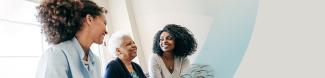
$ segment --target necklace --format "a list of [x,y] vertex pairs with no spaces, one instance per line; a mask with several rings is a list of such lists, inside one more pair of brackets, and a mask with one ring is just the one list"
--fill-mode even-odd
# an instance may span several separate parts
[[170,72],[172,73],[174,68],[173,66],[174,64],[174,60],[171,61],[173,62],[168,62],[166,58],[163,58],[164,62],[166,67],[169,71]]
[[174,69],[173,68],[170,64],[168,69],[170,70]]

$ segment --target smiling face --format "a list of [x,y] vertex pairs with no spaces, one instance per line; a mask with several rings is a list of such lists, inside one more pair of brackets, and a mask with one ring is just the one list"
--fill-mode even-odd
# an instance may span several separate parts
[[122,45],[118,48],[117,49],[117,55],[122,58],[125,58],[131,60],[137,56],[137,47],[135,43],[130,37],[126,36],[124,37],[123,38],[121,44]]
[[103,14],[99,15],[101,16],[96,16],[96,18],[91,18],[93,19],[91,23],[93,25],[91,25],[92,27],[90,31],[90,34],[92,34],[92,39],[94,43],[101,44],[103,43],[104,36],[107,34],[106,27],[106,22],[105,15]]
[[160,43],[159,41],[160,48],[161,48],[163,52],[173,52],[173,50],[175,47],[175,41],[174,41],[172,36],[167,32],[162,32],[160,36]]

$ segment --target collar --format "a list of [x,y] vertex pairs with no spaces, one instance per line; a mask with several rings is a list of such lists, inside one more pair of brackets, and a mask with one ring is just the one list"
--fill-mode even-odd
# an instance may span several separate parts
[[[84,57],[85,53],[82,48],[79,42],[76,38],[75,36],[72,40],[72,42],[74,46],[77,50],[79,52],[77,52],[79,55],[80,60],[83,60],[83,55]],[[88,59],[89,64],[91,62],[92,64],[93,60],[93,54],[90,48],[89,50],[88,54],[89,52],[88,56],[89,60]]]

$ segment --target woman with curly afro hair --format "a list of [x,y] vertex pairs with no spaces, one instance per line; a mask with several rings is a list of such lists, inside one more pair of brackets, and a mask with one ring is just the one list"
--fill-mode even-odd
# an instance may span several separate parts
[[179,25],[173,24],[167,24],[162,30],[158,31],[154,37],[153,48],[153,52],[154,54],[151,59],[149,63],[149,73],[150,77],[155,78],[180,78],[182,72],[183,73],[189,67],[190,63],[187,57],[188,56],[192,54],[196,51],[197,45],[195,38],[194,38],[192,33],[186,28]]
[[40,60],[36,76],[36,78],[100,78],[101,74],[100,61],[98,57],[94,55],[90,49],[90,46],[94,43],[100,44],[103,43],[103,39],[107,32],[106,29],[106,22],[105,15],[107,11],[100,7],[95,3],[91,1],[87,0],[44,0],[37,8],[38,12],[37,16],[42,26],[42,33],[44,33],[46,37],[48,42],[54,45],[47,50],[47,51],[43,53]]

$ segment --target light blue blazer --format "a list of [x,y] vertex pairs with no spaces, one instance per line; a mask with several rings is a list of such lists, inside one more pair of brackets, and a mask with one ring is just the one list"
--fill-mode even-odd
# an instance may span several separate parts
[[82,59],[84,55],[84,52],[76,38],[73,38],[73,39],[63,42],[53,46],[46,51],[42,56],[40,60],[38,68],[36,74],[36,78],[100,78],[101,76],[100,63],[101,65],[99,58],[96,56],[89,50],[89,58],[88,62],[89,65],[88,70]]

